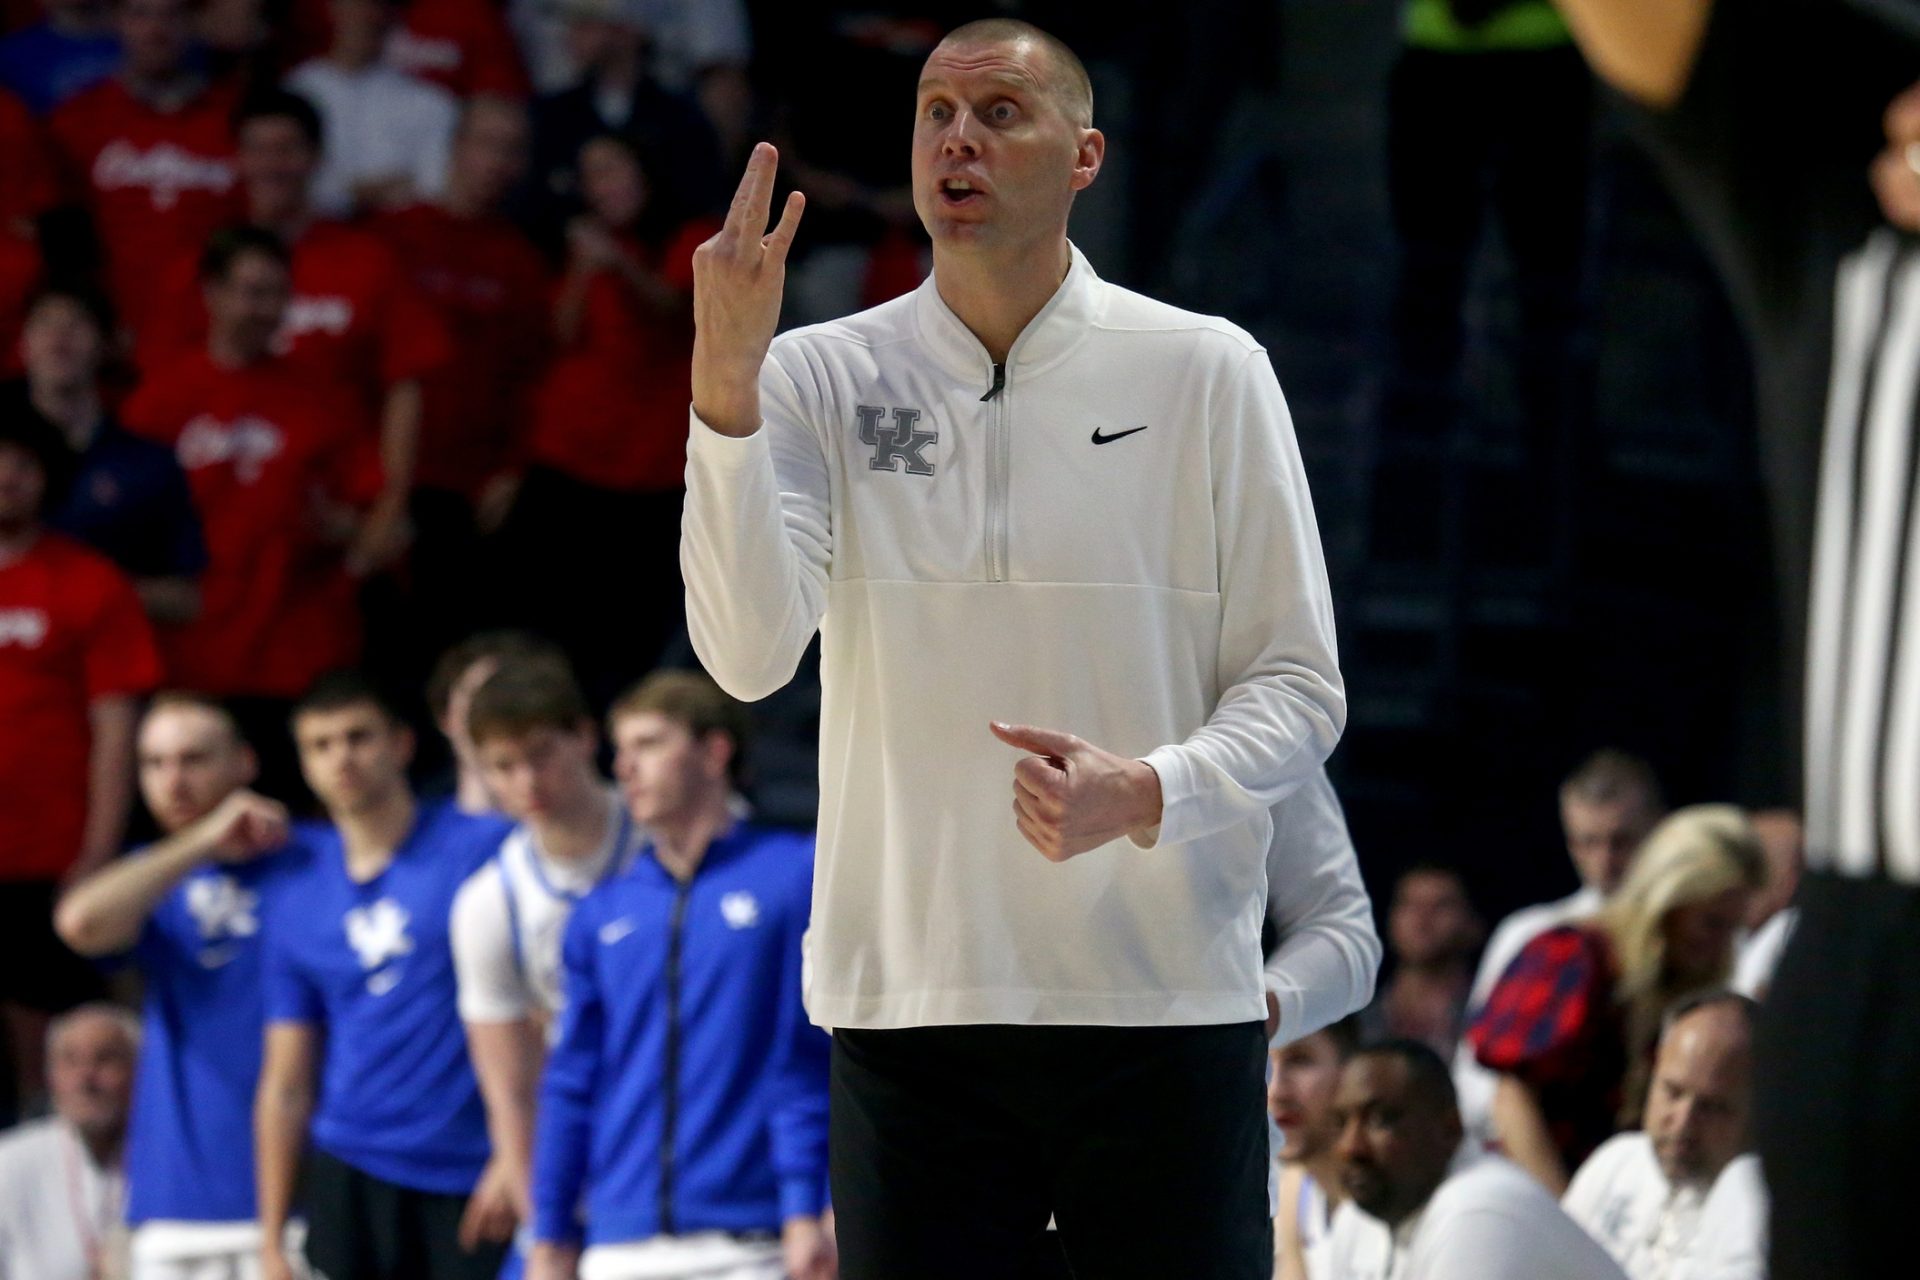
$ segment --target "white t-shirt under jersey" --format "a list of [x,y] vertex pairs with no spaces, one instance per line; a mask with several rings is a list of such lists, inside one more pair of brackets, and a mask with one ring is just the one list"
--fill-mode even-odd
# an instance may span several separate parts
[[1531,1176],[1504,1158],[1461,1153],[1452,1172],[1421,1210],[1393,1229],[1346,1201],[1335,1213],[1330,1245],[1331,1274],[1341,1280],[1623,1280],[1623,1273],[1607,1252],[1584,1232]]
[[1697,1236],[1708,1188],[1705,1184],[1673,1184],[1661,1169],[1649,1136],[1641,1131],[1617,1135],[1598,1148],[1578,1170],[1561,1201],[1568,1214],[1611,1253],[1632,1280],[1670,1280]]
[[467,1022],[512,1022],[536,1013],[554,1014],[560,1005],[560,946],[573,905],[607,876],[628,865],[644,840],[615,791],[608,789],[609,823],[606,843],[585,861],[561,862],[540,852],[527,825],[516,826],[502,843],[499,854],[470,876],[455,895],[450,916],[451,940],[458,980],[460,1016]]

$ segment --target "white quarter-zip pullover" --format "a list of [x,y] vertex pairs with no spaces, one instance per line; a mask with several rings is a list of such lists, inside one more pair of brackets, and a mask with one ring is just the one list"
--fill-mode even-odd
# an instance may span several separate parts
[[[1320,541],[1289,415],[1264,350],[1239,328],[1105,284],[1075,249],[1065,281],[1017,340],[1000,370],[927,280],[915,293],[850,318],[782,335],[761,370],[762,429],[736,440],[692,420],[682,555],[692,639],[705,666],[736,697],[760,698],[786,682],[816,628],[822,636],[821,805],[807,1007],[822,1025],[875,1028],[976,1023],[1166,1025],[1255,1021],[1264,1017],[1260,937],[1271,807],[1313,775],[1344,727],[1344,702]],[[1142,848],[1124,840],[1056,865],[1025,844],[1012,818],[1013,751],[990,736],[991,719],[1053,727],[1150,764],[1161,778],[1164,820]]]

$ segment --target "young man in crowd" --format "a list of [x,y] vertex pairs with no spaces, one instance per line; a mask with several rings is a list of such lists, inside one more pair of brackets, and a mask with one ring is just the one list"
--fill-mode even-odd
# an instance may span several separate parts
[[23,1280],[91,1280],[122,1274],[128,1259],[121,1213],[126,1191],[123,1158],[131,1084],[140,1050],[139,1024],[129,1012],[109,1003],[83,1005],[57,1018],[49,1027],[46,1050],[53,1115],[0,1134],[0,1275]]
[[73,460],[54,428],[30,413],[0,414],[0,727],[0,934],[9,941],[9,960],[0,967],[0,1007],[5,1015],[16,1109],[31,1105],[41,1088],[41,1049],[46,1017],[103,992],[99,976],[59,941],[51,925],[58,885],[87,874],[119,850],[131,808],[133,744],[138,699],[158,684],[161,668],[151,632],[131,584],[105,557],[44,527],[42,512],[60,497]]
[[1538,1280],[1546,1273],[1558,1280],[1625,1280],[1617,1265],[1524,1170],[1506,1160],[1461,1147],[1464,1132],[1446,1062],[1424,1044],[1401,1039],[1362,1048],[1344,1068],[1332,1107],[1341,1180],[1349,1199],[1335,1215],[1328,1252],[1331,1275],[1342,1280]]
[[261,1248],[255,1208],[251,1112],[260,1063],[262,921],[266,900],[301,855],[289,842],[285,807],[249,789],[258,772],[257,758],[233,719],[218,703],[199,695],[174,693],[157,697],[142,720],[136,745],[141,795],[163,838],[115,861],[68,892],[59,905],[55,924],[66,943],[88,957],[130,952],[145,982],[144,1048],[135,1084],[134,1118],[127,1144],[128,1198],[135,1280],[189,1280],[213,1272],[249,1275]]
[[481,771],[469,730],[469,712],[473,695],[498,669],[527,660],[568,661],[564,652],[547,641],[526,631],[498,630],[472,634],[441,653],[428,676],[426,688],[427,709],[451,757],[449,772],[436,775],[424,794],[430,798],[448,798],[463,814],[497,814],[498,806]]
[[321,678],[295,708],[292,725],[305,777],[331,821],[301,831],[312,853],[287,881],[266,922],[266,1047],[254,1114],[263,1280],[287,1280],[294,1275],[282,1243],[299,1184],[307,1226],[306,1261],[330,1277],[407,1277],[411,1280],[492,1280],[515,1222],[511,1194],[491,1164],[485,1113],[460,1024],[448,917],[458,886],[495,852],[507,830],[505,823],[417,802],[406,781],[413,735],[370,682],[342,671]]
[[490,1139],[523,1220],[527,1220],[537,1078],[560,1009],[560,947],[568,916],[582,897],[629,867],[643,839],[619,794],[595,769],[599,733],[570,668],[558,658],[516,661],[495,672],[474,692],[466,720],[479,766],[502,812],[519,821],[493,858],[465,882],[454,899],[450,926],[462,1019],[486,1106]]
[[301,785],[285,742],[285,711],[318,675],[358,656],[361,637],[356,583],[347,556],[363,524],[362,513],[383,490],[379,460],[358,405],[310,367],[273,350],[290,296],[289,256],[278,235],[256,228],[230,228],[211,237],[202,256],[200,278],[209,323],[204,347],[153,370],[121,410],[128,430],[171,446],[188,477],[201,513],[210,562],[202,581],[202,609],[192,624],[167,628],[161,634],[173,683],[225,698],[261,755],[265,790],[292,798]]
[[236,180],[230,117],[237,95],[234,85],[209,82],[194,59],[192,0],[116,0],[116,25],[124,55],[118,75],[78,94],[52,115],[49,124],[56,149],[79,188],[105,256],[107,278],[117,313],[128,323],[143,323],[159,301],[163,276],[178,256],[195,252],[211,232],[234,217]]
[[1409,1038],[1422,1041],[1444,1056],[1452,1054],[1463,1031],[1474,962],[1484,931],[1457,870],[1434,864],[1420,864],[1404,872],[1395,885],[1388,913],[1388,942],[1393,961],[1390,978],[1362,1016],[1365,1039]]
[[64,500],[49,513],[49,525],[105,553],[133,579],[149,617],[158,624],[190,622],[200,608],[199,578],[208,563],[200,522],[186,476],[169,448],[124,431],[107,407],[101,376],[116,333],[105,299],[83,290],[55,285],[40,290],[28,303],[20,344],[26,378],[18,391],[29,407],[58,428],[76,456],[76,469]]
[[1353,1015],[1270,1052],[1267,1097],[1268,1113],[1283,1141],[1277,1154],[1276,1280],[1335,1280],[1326,1268],[1325,1254],[1332,1215],[1345,1198],[1334,1148],[1337,1135],[1331,1122],[1333,1098],[1343,1067],[1359,1046],[1358,1021]]
[[1703,1208],[1721,1173],[1750,1146],[1753,1003],[1743,996],[1721,993],[1684,1003],[1670,1016],[1661,1039],[1641,1131],[1620,1134],[1603,1144],[1578,1170],[1561,1201],[1566,1211],[1616,1259],[1631,1280],[1665,1280],[1686,1275],[1684,1263],[1699,1243]]
[[734,1280],[832,1280],[834,1248],[825,1228],[828,1037],[810,1025],[801,1004],[801,940],[809,918],[813,844],[807,836],[761,828],[736,818],[730,806],[744,742],[745,710],[700,674],[657,672],[616,702],[608,716],[619,782],[629,813],[651,836],[631,871],[600,888],[575,908],[563,942],[562,1017],[541,1090],[534,1177],[535,1245],[530,1274],[536,1280],[570,1280],[578,1271],[605,1280],[686,1280],[719,1274]]

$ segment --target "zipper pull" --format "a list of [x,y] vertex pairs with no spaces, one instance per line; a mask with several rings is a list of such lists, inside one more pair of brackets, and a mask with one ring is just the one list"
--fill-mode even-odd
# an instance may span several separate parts
[[994,363],[993,368],[993,381],[991,387],[980,398],[981,402],[990,401],[1003,390],[1005,383],[1005,367],[1003,363]]

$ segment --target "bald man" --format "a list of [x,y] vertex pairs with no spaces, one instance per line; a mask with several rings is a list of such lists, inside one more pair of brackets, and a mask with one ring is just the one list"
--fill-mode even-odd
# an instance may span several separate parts
[[1753,1003],[1741,995],[1716,994],[1685,1003],[1670,1017],[1660,1042],[1641,1132],[1622,1133],[1600,1146],[1579,1169],[1562,1200],[1565,1210],[1613,1255],[1632,1280],[1667,1280],[1680,1274],[1682,1261],[1696,1245],[1704,1203],[1724,1168],[1750,1146]]
[[817,630],[822,636],[821,819],[809,943],[808,1013],[834,1031],[831,1179],[846,1280],[1007,1276],[1052,1214],[1076,1275],[1269,1280],[1272,1258],[1261,1074],[1273,1017],[1260,966],[1271,809],[1316,777],[1346,718],[1324,562],[1292,423],[1265,350],[1240,328],[1108,285],[1066,237],[1074,198],[1097,180],[1106,151],[1084,66],[1061,41],[1025,23],[991,19],[950,32],[925,62],[911,112],[912,197],[933,244],[933,275],[912,294],[842,320],[773,337],[805,196],[795,191],[769,233],[775,152],[757,147],[723,230],[696,253],[692,415],[682,549],[692,641],[707,669],[736,698],[759,699],[787,683]]
[[18,1126],[0,1138],[0,1276],[34,1280],[89,1280],[126,1273],[126,1240],[122,1217],[125,1189],[122,1155],[140,1033],[136,1018],[118,1005],[85,1004],[51,1021],[47,1039],[48,1079],[53,1115]]

